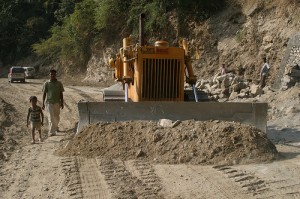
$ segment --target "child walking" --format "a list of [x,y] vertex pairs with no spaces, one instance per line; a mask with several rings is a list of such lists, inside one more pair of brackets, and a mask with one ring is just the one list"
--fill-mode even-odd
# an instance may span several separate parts
[[29,98],[31,105],[32,106],[28,109],[27,122],[27,128],[30,120],[32,135],[32,144],[36,143],[35,142],[35,131],[36,129],[39,133],[39,141],[42,142],[41,130],[41,126],[43,126],[44,116],[43,112],[40,106],[37,106],[37,98],[36,96],[32,96]]

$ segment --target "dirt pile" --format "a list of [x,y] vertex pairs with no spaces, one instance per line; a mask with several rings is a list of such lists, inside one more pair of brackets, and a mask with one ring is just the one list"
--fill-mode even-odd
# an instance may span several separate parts
[[210,121],[195,121],[190,120],[182,121],[177,127],[161,127],[156,122],[150,121],[137,121],[109,123],[101,122],[87,127],[82,131],[75,135],[69,143],[64,148],[57,151],[58,155],[69,156],[77,155],[89,157],[95,157],[99,156],[109,158],[127,160],[141,158],[158,163],[178,164],[179,163],[202,164],[235,164],[244,163],[263,162],[273,160],[277,155],[276,147],[267,139],[266,134],[251,126],[232,122]]
[[14,115],[15,109],[8,103],[1,98],[0,99],[0,165],[2,164],[2,160],[8,160],[9,155],[14,151],[17,145],[17,141],[11,136],[5,136],[5,134],[8,134],[13,135],[12,130],[17,131],[21,129],[16,127],[17,126],[13,126],[10,128],[6,128],[12,125],[12,118],[16,116]]

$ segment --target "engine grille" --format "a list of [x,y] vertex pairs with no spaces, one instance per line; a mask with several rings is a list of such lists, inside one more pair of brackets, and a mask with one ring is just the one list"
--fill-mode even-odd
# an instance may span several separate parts
[[157,59],[143,58],[143,67],[142,86],[141,95],[143,101],[180,101],[181,91],[182,78],[180,78],[182,74],[181,73],[181,64],[180,59]]

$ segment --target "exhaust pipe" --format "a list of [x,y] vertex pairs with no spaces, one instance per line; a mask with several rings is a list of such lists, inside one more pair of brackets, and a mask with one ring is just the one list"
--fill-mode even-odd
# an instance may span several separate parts
[[140,13],[139,24],[139,42],[140,46],[144,46],[144,25],[145,15],[143,12],[141,15]]

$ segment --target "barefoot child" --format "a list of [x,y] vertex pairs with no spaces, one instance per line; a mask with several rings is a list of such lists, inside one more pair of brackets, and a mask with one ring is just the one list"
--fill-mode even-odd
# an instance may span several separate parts
[[29,100],[30,100],[31,106],[28,110],[27,121],[27,128],[29,124],[29,118],[30,120],[31,127],[32,133],[32,144],[36,143],[35,142],[35,131],[36,129],[39,133],[39,141],[42,142],[41,131],[41,126],[43,126],[44,116],[42,110],[40,106],[37,106],[37,97],[35,96],[31,96]]

